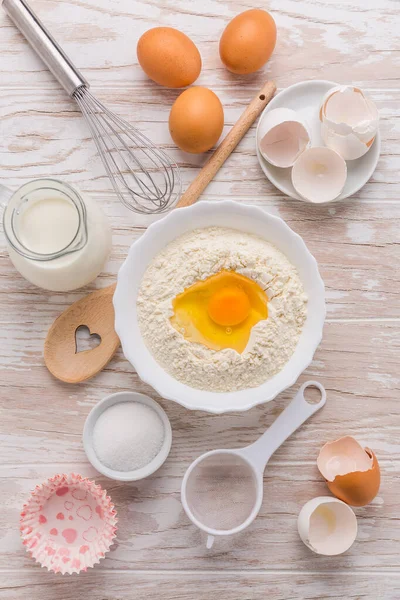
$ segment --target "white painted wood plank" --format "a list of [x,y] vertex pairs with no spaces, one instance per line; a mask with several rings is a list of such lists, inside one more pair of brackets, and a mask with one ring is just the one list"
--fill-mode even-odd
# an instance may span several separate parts
[[[198,533],[183,514],[178,493],[185,468],[198,454],[219,444],[226,447],[250,443],[268,426],[293,394],[290,390],[270,405],[241,414],[212,417],[203,413],[191,413],[174,404],[161,401],[170,416],[176,438],[167,464],[149,480],[126,486],[101,478],[120,510],[120,530],[116,547],[99,569],[78,578],[56,578],[39,569],[25,555],[18,536],[18,514],[24,498],[37,482],[59,470],[74,469],[98,478],[85,461],[80,438],[84,419],[92,406],[107,393],[127,388],[156,395],[141,382],[120,353],[96,379],[75,388],[52,380],[43,365],[41,351],[46,330],[58,313],[86,291],[53,295],[35,289],[16,275],[4,251],[0,255],[0,427],[3,467],[0,473],[0,598],[46,600],[56,596],[75,600],[81,592],[94,600],[209,598],[217,592],[224,598],[337,599],[397,600],[400,596],[398,503],[400,458],[398,427],[398,358],[400,342],[398,260],[400,161],[398,146],[399,87],[398,8],[395,0],[304,1],[272,0],[267,4],[279,26],[278,47],[266,69],[247,78],[230,75],[218,60],[218,35],[231,17],[250,6],[243,0],[171,1],[95,0],[31,0],[32,5],[92,83],[100,98],[171,152],[181,165],[186,187],[207,157],[189,156],[174,149],[167,129],[168,109],[179,92],[163,89],[148,80],[137,64],[135,48],[138,36],[152,25],[171,25],[186,31],[198,45],[203,57],[203,70],[198,83],[212,87],[224,102],[227,131],[267,76],[275,77],[281,88],[301,80],[321,77],[345,83],[351,81],[367,89],[379,105],[383,142],[381,159],[372,180],[351,201],[336,206],[311,207],[286,199],[265,180],[254,153],[254,127],[208,189],[205,198],[233,198],[263,206],[286,220],[302,236],[317,259],[327,287],[328,319],[323,342],[306,374],[322,381],[328,390],[328,405],[278,452],[269,466],[265,482],[265,501],[259,518],[247,534],[206,554]],[[75,108],[0,9],[0,181],[12,187],[39,176],[58,176],[95,194],[114,226],[114,249],[104,273],[89,290],[112,282],[129,246],[152,220],[130,214],[107,193],[110,189],[82,119]],[[327,493],[314,464],[321,443],[348,432],[375,449],[381,462],[383,479],[380,495],[370,507],[358,510],[360,532],[358,541],[346,555],[331,559],[313,556],[298,540],[295,520],[300,506],[315,494]]]
[[[203,69],[197,84],[213,87],[233,84],[260,84],[267,75],[276,79],[281,87],[306,79],[325,79],[342,82],[352,82],[362,86],[386,88],[397,87],[400,53],[395,37],[398,8],[396,0],[348,0],[344,2],[311,0],[301,3],[296,0],[270,0],[266,5],[275,18],[278,29],[278,43],[275,51],[265,70],[248,77],[237,77],[228,72],[219,59],[218,46],[219,38],[228,21],[237,14],[254,6],[243,0],[208,0],[201,2],[194,0],[156,0],[150,3],[136,0],[98,0],[76,1],[31,0],[32,6],[53,34],[91,82],[101,87],[113,85],[124,87],[138,86],[147,90],[151,86],[137,62],[136,45],[141,34],[151,27],[163,25],[176,27],[189,35],[198,46],[203,59]],[[56,87],[55,81],[2,11],[0,11],[0,68],[2,85]],[[159,88],[154,85],[153,89],[158,92]]]
[[[398,358],[400,346],[400,323],[361,323],[330,323],[325,326],[324,338],[312,364],[299,380],[316,379],[326,386],[328,393],[328,404],[276,453],[273,462],[315,461],[320,447],[326,442],[346,434],[354,435],[377,453],[379,459],[400,460],[398,387]],[[43,326],[34,319],[22,328],[14,324],[3,328],[6,334],[1,343],[1,406],[4,410],[0,426],[3,463],[11,464],[68,462],[72,465],[86,460],[82,446],[81,437],[85,418],[94,404],[111,392],[133,389],[161,400],[150,387],[140,381],[129,363],[119,353],[102,373],[88,382],[76,385],[64,384],[54,379],[43,364],[42,351]],[[174,443],[170,458],[174,475],[181,478],[187,465],[201,453],[219,446],[228,448],[249,444],[269,426],[297,388],[296,386],[268,405],[261,406],[244,413],[218,416],[200,412],[191,412],[172,402],[161,401],[171,420],[174,433]]]
[[330,495],[314,464],[267,465],[264,481],[264,501],[258,517],[249,528],[240,534],[217,541],[211,551],[206,550],[204,537],[188,519],[180,502],[181,478],[188,463],[180,454],[174,462],[169,461],[155,474],[147,480],[124,485],[96,475],[93,468],[84,464],[71,468],[70,464],[48,465],[31,465],[1,468],[2,493],[7,492],[7,499],[1,514],[0,569],[31,569],[35,568],[19,537],[18,520],[21,505],[34,486],[40,481],[58,472],[75,471],[93,478],[105,488],[115,504],[119,518],[116,544],[101,564],[103,569],[134,570],[217,570],[230,569],[247,571],[258,570],[276,570],[313,572],[321,570],[350,571],[366,573],[370,570],[381,569],[393,574],[399,573],[400,560],[397,548],[400,541],[400,527],[398,521],[398,493],[395,486],[399,476],[399,462],[384,461],[382,485],[379,495],[368,507],[355,509],[358,520],[358,538],[350,550],[344,554],[334,558],[315,555],[300,540],[297,530],[297,516],[303,504],[314,496]]
[[[107,178],[88,129],[76,105],[62,91],[32,90],[28,93],[24,90],[11,90],[0,88],[0,176],[12,187],[16,187],[33,178],[55,176],[92,192],[109,192],[113,189]],[[133,98],[131,90],[100,90],[99,96],[109,107],[136,126],[156,144],[164,148],[181,165],[184,190],[207,159],[207,155],[195,155],[182,152],[174,146],[168,130],[168,118],[170,107],[180,91],[174,90],[158,91],[147,89],[138,96]],[[382,150],[380,161],[372,178],[353,199],[399,200],[400,188],[400,163],[399,146],[396,142],[400,131],[399,108],[400,90],[387,92],[373,92],[371,95],[377,103],[381,118]],[[255,127],[254,125],[206,190],[208,194],[224,197],[237,196],[256,197],[263,201],[267,197],[282,197],[281,193],[266,179],[255,156]],[[258,89],[249,90],[232,85],[229,89],[215,88],[225,108],[225,134],[241,114]]]
[[38,569],[22,572],[0,573],[0,583],[4,589],[0,593],[0,598],[7,600],[53,600],[56,595],[63,600],[76,600],[81,597],[87,597],[91,600],[161,600],[187,600],[192,597],[198,600],[208,600],[216,596],[228,600],[246,599],[261,600],[309,600],[398,600],[400,593],[400,577],[385,573],[376,574],[372,577],[365,573],[339,574],[335,572],[327,573],[318,571],[308,574],[288,572],[274,573],[242,573],[237,571],[205,572],[145,573],[105,572],[97,568],[92,572],[88,572],[84,576],[62,577],[49,574]]

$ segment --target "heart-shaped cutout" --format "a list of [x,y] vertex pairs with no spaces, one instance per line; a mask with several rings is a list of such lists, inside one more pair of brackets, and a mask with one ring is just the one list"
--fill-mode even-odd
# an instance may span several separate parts
[[101,341],[101,336],[96,333],[91,333],[89,328],[85,325],[80,325],[75,332],[75,353],[77,354],[84,351],[92,350],[100,345]]

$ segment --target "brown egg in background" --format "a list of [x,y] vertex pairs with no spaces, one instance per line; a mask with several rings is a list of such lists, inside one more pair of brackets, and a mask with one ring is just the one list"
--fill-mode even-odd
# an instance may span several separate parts
[[380,487],[380,471],[379,464],[375,455],[369,448],[363,448],[352,436],[345,436],[333,442],[325,444],[320,451],[317,461],[318,469],[325,480],[329,489],[336,497],[352,506],[359,507],[369,504],[377,495]]
[[222,34],[219,45],[219,49],[220,57],[227,69],[236,74],[250,74],[260,69],[268,60],[272,54],[275,47],[277,33],[275,21],[267,11],[260,9],[253,9],[242,12],[229,22]]
[[139,64],[150,79],[163,86],[174,88],[184,87],[192,84],[200,74],[202,63],[200,54],[196,46],[188,36],[176,29],[169,27],[156,27],[145,32],[140,38],[137,45],[137,55]]

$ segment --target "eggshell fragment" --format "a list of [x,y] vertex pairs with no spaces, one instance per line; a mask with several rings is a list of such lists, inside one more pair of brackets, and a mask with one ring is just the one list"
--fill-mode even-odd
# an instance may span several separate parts
[[292,109],[284,108],[277,108],[264,114],[260,122],[257,133],[257,141],[259,149],[263,157],[269,162],[275,166],[283,168],[291,167],[302,152],[311,146],[310,136],[306,122]]
[[363,448],[352,436],[346,436],[331,443],[325,444],[318,455],[317,465],[321,474],[325,479],[329,489],[336,497],[353,506],[364,506],[370,503],[378,493],[380,485],[380,468],[375,455],[369,448]]
[[292,171],[292,183],[295,189],[302,198],[314,203],[322,203],[331,201],[338,197],[344,188],[347,176],[347,169],[346,164],[342,157],[336,152],[328,148],[322,147],[313,147],[302,152],[294,164]]
[[299,514],[298,521],[298,530],[300,537],[306,546],[316,553],[322,555],[327,555],[332,556],[341,554],[349,549],[356,539],[357,533],[357,522],[356,517],[352,509],[345,503],[335,498],[329,497],[318,497],[311,500],[304,505]]
[[199,76],[202,64],[200,54],[197,48],[190,38],[178,30],[170,27],[156,27],[145,32],[140,38],[137,45],[137,55],[139,63],[150,79],[161,85],[174,88],[184,87],[193,83]]
[[323,99],[320,111],[320,118],[322,122],[321,132],[324,143],[330,148],[336,151],[346,160],[353,160],[361,157],[369,150],[377,134],[379,117],[377,107],[370,99],[366,97],[360,89],[350,86],[336,86],[329,91]]

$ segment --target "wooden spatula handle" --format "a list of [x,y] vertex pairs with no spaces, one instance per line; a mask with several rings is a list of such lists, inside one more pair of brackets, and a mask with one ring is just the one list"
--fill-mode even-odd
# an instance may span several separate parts
[[276,90],[276,86],[274,82],[268,81],[261,89],[253,99],[241,116],[206,163],[197,176],[179,200],[177,207],[183,207],[191,205],[197,201],[199,197],[248,130],[272,98]]

